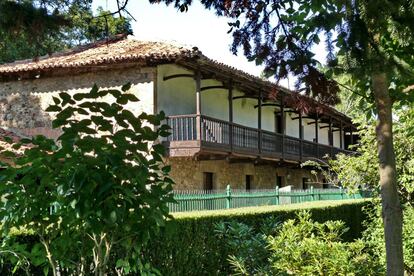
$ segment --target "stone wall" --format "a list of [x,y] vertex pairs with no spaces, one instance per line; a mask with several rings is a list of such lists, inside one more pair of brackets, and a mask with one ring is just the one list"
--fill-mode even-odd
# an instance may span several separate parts
[[[53,114],[44,111],[53,101],[52,97],[57,95],[61,92],[66,92],[71,94],[88,92],[95,83],[101,88],[115,88],[119,89],[122,85],[128,82],[132,84],[130,92],[137,96],[141,101],[137,103],[132,103],[126,107],[136,114],[143,112],[154,113],[154,81],[155,70],[152,68],[130,68],[107,71],[102,71],[77,75],[64,76],[30,80],[25,80],[0,83],[0,127],[6,128],[27,136],[42,134],[54,138],[60,133],[51,129],[51,122],[53,119]],[[108,103],[112,100],[108,98]]]
[[[296,188],[302,188],[303,178],[308,178],[312,181],[315,180],[310,171],[305,169],[294,169],[283,167],[279,167],[268,165],[254,165],[253,162],[247,163],[231,163],[225,160],[219,160],[197,161],[190,157],[175,157],[166,161],[171,165],[171,176],[176,183],[173,189],[180,190],[203,189],[203,173],[208,172],[213,173],[213,177],[214,189],[224,189],[229,184],[233,188],[245,189],[246,181],[246,175],[251,175],[253,178],[251,189],[271,189],[276,188],[277,176],[282,176],[283,181],[282,186],[292,185]],[[314,185],[315,189],[321,186]]]

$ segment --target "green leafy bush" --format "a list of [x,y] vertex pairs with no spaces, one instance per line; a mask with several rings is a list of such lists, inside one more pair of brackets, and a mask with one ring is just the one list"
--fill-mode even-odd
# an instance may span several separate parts
[[[168,126],[160,124],[165,115],[134,114],[125,108],[126,103],[139,101],[134,95],[128,92],[131,85],[127,84],[120,89],[99,90],[96,85],[88,92],[71,95],[64,92],[53,98],[54,104],[46,110],[57,114],[52,127],[61,129],[62,133],[57,141],[41,136],[23,140],[18,144],[13,145],[16,149],[25,144],[30,144],[22,156],[13,156],[13,152],[2,152],[13,157],[14,166],[6,165],[0,176],[0,194],[3,195],[0,205],[0,215],[3,219],[1,232],[2,244],[1,250],[17,253],[9,259],[9,263],[18,265],[22,264],[19,256],[26,258],[33,266],[42,268],[44,274],[61,275],[104,275],[108,273],[121,275],[149,269],[142,261],[141,249],[165,222],[168,215],[167,203],[172,201],[172,180],[168,177],[169,167],[164,165],[162,158],[165,149],[155,142],[160,136],[168,136]],[[20,237],[16,238],[13,234],[13,230],[25,228],[34,237],[29,244]]]
[[[148,244],[144,247],[141,254],[143,263],[149,263],[164,275],[229,275],[232,271],[228,259],[230,252],[225,239],[217,236],[216,225],[224,222],[235,221],[257,230],[258,233],[263,232],[271,233],[271,229],[275,229],[274,223],[294,218],[297,211],[302,210],[308,210],[315,221],[322,222],[329,220],[343,220],[350,230],[343,235],[345,240],[351,241],[361,236],[363,215],[361,209],[368,204],[369,200],[343,200],[339,201],[328,201],[276,206],[253,207],[236,209],[179,213],[173,214],[174,220],[168,221],[158,236],[150,240]],[[30,236],[30,233],[21,233],[24,235],[13,236],[14,239],[27,241],[32,240],[26,248],[31,248],[30,244],[36,241],[36,236]],[[0,275],[9,275],[8,270],[0,270]],[[117,254],[119,250],[113,250],[112,254]],[[121,249],[120,254],[124,254]],[[73,250],[74,246],[69,248]]]
[[[364,209],[367,215],[367,220],[364,222],[366,229],[363,233],[362,239],[369,249],[371,255],[378,259],[381,264],[385,266],[385,256],[384,233],[383,223],[380,204],[378,203],[379,199],[376,199],[371,206],[366,206]],[[404,261],[406,273],[414,274],[414,207],[410,205],[406,205],[404,209],[403,238]]]
[[229,260],[234,274],[239,275],[377,275],[383,272],[382,267],[368,254],[364,243],[360,240],[349,242],[343,242],[341,237],[348,229],[343,222],[330,220],[323,223],[319,223],[312,220],[309,211],[301,211],[295,219],[291,219],[279,224],[275,221],[265,223],[258,233],[251,227],[241,223],[224,223],[218,225],[217,230],[220,237],[226,242],[230,255]]
[[[254,207],[236,209],[213,211],[204,211],[173,214],[176,219],[167,223],[166,228],[158,238],[150,241],[144,252],[146,260],[160,270],[163,275],[227,275],[231,273],[231,269],[227,260],[230,253],[225,239],[216,235],[216,225],[223,222],[233,221],[244,224],[258,231],[266,225],[272,225],[272,221],[277,222],[294,218],[297,210],[308,210],[315,221],[322,222],[329,220],[342,220],[350,230],[343,235],[344,240],[351,241],[360,237],[363,230],[362,222],[365,218],[361,210],[363,206],[367,205],[368,200],[343,200],[338,201],[308,202],[310,203],[276,206]],[[252,241],[251,246],[257,247],[256,242]]]

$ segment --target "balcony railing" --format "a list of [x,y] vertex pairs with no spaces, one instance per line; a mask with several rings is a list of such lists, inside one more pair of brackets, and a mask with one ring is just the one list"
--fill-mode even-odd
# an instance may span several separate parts
[[202,115],[190,114],[192,115],[185,115],[171,116],[167,118],[167,123],[171,128],[172,133],[168,139],[169,142],[182,141],[200,141],[200,148],[213,149],[218,149],[229,152],[240,153],[271,157],[302,160],[315,158],[317,159],[332,158],[339,153],[352,153],[354,152],[341,149],[331,146],[317,143],[281,134],[240,125]]

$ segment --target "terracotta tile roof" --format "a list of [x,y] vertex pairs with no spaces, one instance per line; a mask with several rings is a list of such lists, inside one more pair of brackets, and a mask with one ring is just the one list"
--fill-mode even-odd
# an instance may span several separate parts
[[131,39],[125,39],[121,36],[105,41],[101,41],[83,46],[77,47],[73,49],[38,58],[38,60],[22,60],[11,63],[0,65],[0,74],[35,71],[40,71],[48,69],[67,68],[75,68],[87,66],[96,66],[106,64],[112,64],[130,62],[148,62],[157,63],[170,62],[180,58],[193,58],[201,53],[195,48],[191,49],[160,42],[139,41]]
[[[48,56],[38,58],[37,60],[22,60],[11,63],[0,65],[0,83],[3,80],[10,80],[10,75],[15,77],[28,72],[37,74],[38,73],[50,71],[57,72],[66,69],[98,68],[101,66],[131,63],[142,63],[149,66],[153,66],[158,64],[171,63],[186,64],[193,68],[201,67],[202,70],[209,68],[211,72],[218,74],[224,74],[236,78],[240,82],[244,82],[268,91],[268,93],[273,93],[275,89],[289,95],[296,94],[297,97],[303,97],[296,93],[269,81],[265,80],[204,56],[200,50],[196,47],[187,47],[161,42],[138,41],[121,35],[114,38],[82,46],[69,50],[52,54]],[[331,113],[345,118],[349,121],[351,120],[331,107],[318,103],[314,99],[309,99],[315,104],[322,106]]]

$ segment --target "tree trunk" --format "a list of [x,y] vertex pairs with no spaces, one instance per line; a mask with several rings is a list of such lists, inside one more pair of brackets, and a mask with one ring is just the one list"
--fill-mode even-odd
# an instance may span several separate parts
[[404,276],[404,270],[403,252],[402,241],[402,210],[398,194],[395,156],[393,144],[392,121],[392,102],[389,94],[387,77],[385,73],[374,73],[372,76],[372,82],[378,114],[378,124],[376,129],[376,133],[378,145],[379,167],[380,180],[382,203],[382,213],[384,225],[386,255],[387,271],[387,275],[392,276]]

